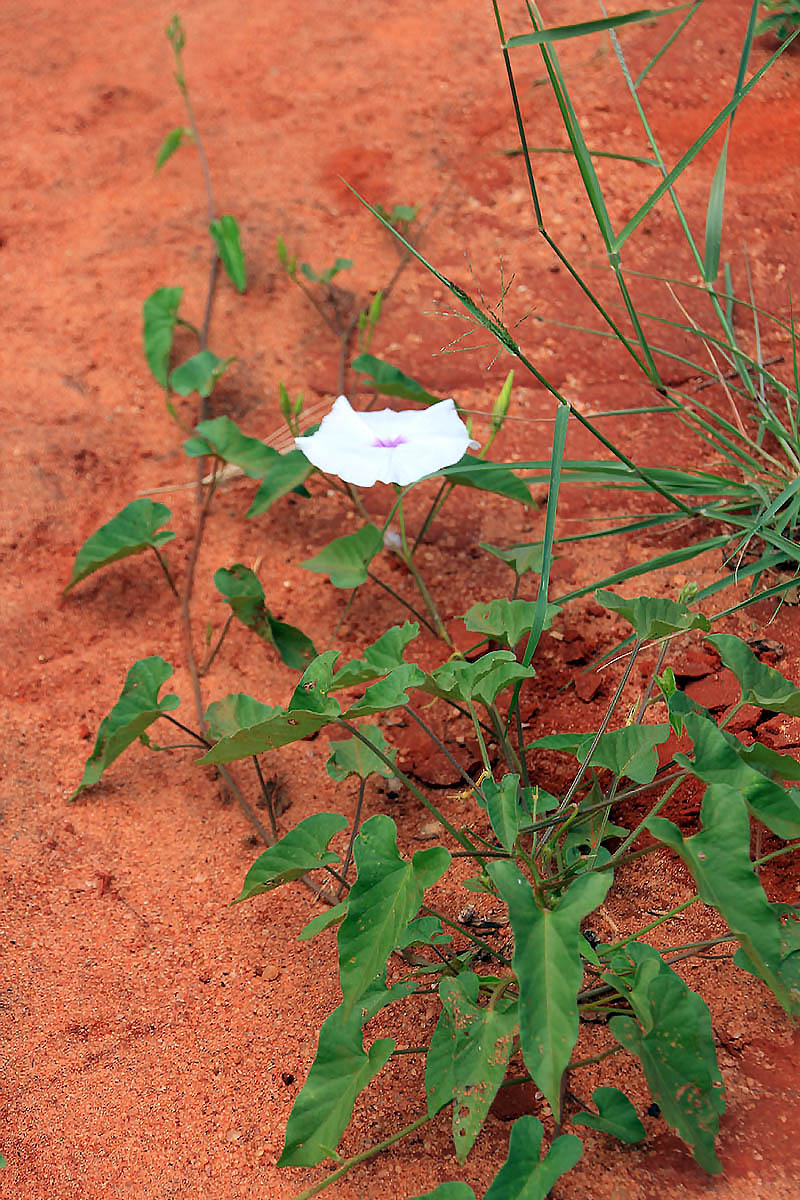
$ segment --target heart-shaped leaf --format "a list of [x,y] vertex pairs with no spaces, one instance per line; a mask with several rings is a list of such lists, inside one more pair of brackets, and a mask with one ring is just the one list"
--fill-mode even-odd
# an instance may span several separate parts
[[538,906],[530,884],[512,861],[495,861],[487,864],[487,870],[507,906],[514,935],[513,965],[520,987],[520,1035],[523,1058],[534,1079],[548,1101],[555,1116],[559,1118],[561,1079],[578,1036],[577,994],[583,977],[581,957],[581,921],[601,904],[611,884],[611,872],[580,875],[551,909]]
[[719,1173],[722,1168],[714,1148],[721,1114],[725,1106],[709,1011],[703,1000],[663,960],[656,950],[646,944],[635,942],[628,945],[625,952],[632,962],[633,975],[625,978],[609,972],[602,977],[620,992],[633,1007],[635,1017],[622,1016],[611,1017],[609,1027],[616,1040],[640,1060],[652,1095],[666,1120],[690,1146],[699,1165],[709,1173]]
[[403,655],[407,646],[419,634],[419,624],[407,621],[401,626],[394,626],[364,650],[362,658],[350,660],[339,669],[334,676],[333,687],[337,689],[352,686],[375,679],[387,674],[395,668],[403,664]]
[[669,846],[683,859],[696,882],[701,899],[716,909],[739,940],[752,972],[765,981],[787,1012],[800,1013],[800,990],[790,988],[781,974],[784,930],[779,914],[768,900],[750,859],[751,831],[744,798],[737,788],[717,784],[707,788],[701,811],[703,829],[692,837],[685,838],[672,822],[656,816],[647,822],[648,830],[660,841]]
[[145,300],[143,306],[143,340],[145,356],[152,373],[159,384],[166,389],[168,383],[168,370],[175,325],[178,319],[178,310],[184,289],[180,287],[164,287],[158,289]]
[[585,1125],[602,1132],[607,1133],[628,1144],[634,1144],[643,1140],[647,1133],[637,1114],[634,1106],[625,1094],[615,1087],[599,1087],[592,1093],[592,1099],[598,1111],[597,1115],[587,1112],[582,1112],[573,1116],[572,1123],[576,1125]]
[[492,1103],[503,1080],[514,1046],[514,1035],[518,1022],[517,1001],[503,996],[494,1004],[484,1007],[478,1003],[479,977],[467,970],[454,979],[443,979],[440,984],[442,1013],[431,1043],[426,1066],[426,1088],[428,1095],[428,1110],[431,1115],[453,1100],[453,1136],[458,1160],[463,1163],[487,1117]]
[[748,645],[739,638],[732,635],[720,634],[708,636],[707,640],[715,647],[724,665],[736,675],[742,690],[742,701],[773,712],[796,716],[800,716],[800,690],[775,669],[760,662]]
[[215,740],[230,736],[244,728],[266,721],[283,711],[278,707],[266,705],[245,693],[231,693],[222,699],[211,703],[206,710],[205,719],[210,737]]
[[[535,601],[515,600],[501,598],[485,603],[474,604],[463,617],[467,631],[479,632],[494,640],[504,642],[512,650],[524,635],[530,632],[533,625],[537,605]],[[549,629],[553,620],[560,610],[557,605],[548,604],[543,629]]]
[[369,388],[383,395],[393,396],[426,404],[434,404],[439,402],[441,398],[433,395],[424,389],[418,382],[390,364],[383,361],[370,354],[362,354],[352,361],[352,369],[367,376]]
[[560,1177],[575,1166],[582,1154],[584,1148],[579,1138],[571,1134],[560,1135],[553,1140],[544,1158],[539,1158],[544,1131],[541,1123],[535,1116],[527,1115],[517,1119],[512,1128],[509,1146],[508,1158],[485,1195],[484,1200],[545,1200]]
[[[326,765],[328,773],[333,780],[342,781],[353,774],[364,780],[373,774],[377,774],[385,778],[393,778],[393,772],[377,754],[355,736],[341,741],[329,741],[331,754]],[[372,745],[392,761],[396,758],[397,750],[387,744],[381,730],[376,726],[362,724],[358,732]]]
[[306,497],[310,494],[303,485],[306,479],[316,470],[301,451],[296,449],[284,454],[279,454],[268,470],[245,517],[250,518],[268,511],[277,500],[292,492]]
[[386,962],[410,921],[416,916],[426,890],[447,870],[452,857],[442,846],[418,851],[409,862],[398,853],[395,823],[382,813],[366,820],[354,844],[354,857],[357,869],[357,878],[350,891],[348,913],[338,933],[340,979],[346,1012],[357,1006],[372,980],[384,969]]
[[501,690],[518,680],[532,677],[535,673],[533,669],[517,662],[512,651],[491,651],[474,662],[453,659],[445,663],[427,676],[423,690],[446,699],[455,699],[467,703],[476,700],[491,706]]
[[519,502],[527,507],[535,506],[527,484],[514,473],[511,465],[486,461],[468,453],[457,463],[438,472],[450,482],[500,495]]
[[617,613],[633,627],[640,641],[667,636],[678,632],[699,629],[707,631],[710,627],[708,619],[701,614],[690,611],[686,605],[664,598],[642,597],[624,598],[608,590],[600,589],[595,594],[598,601],[602,606]]
[[208,397],[212,392],[217,380],[227,369],[230,364],[235,361],[235,357],[220,358],[210,350],[202,350],[172,371],[169,377],[170,386],[178,395],[186,396],[196,391],[202,397]]
[[225,415],[199,423],[195,429],[195,436],[184,443],[184,450],[189,457],[215,456],[238,468],[251,478],[263,478],[281,457],[277,451],[260,440],[243,434],[233,420]]
[[162,658],[155,656],[137,661],[129,670],[120,696],[113,708],[100,724],[94,748],[85,765],[83,776],[80,783],[69,799],[74,800],[80,792],[96,783],[108,767],[133,742],[144,735],[146,729],[164,713],[174,710],[180,704],[177,696],[169,694],[159,699],[158,694],[162,686],[173,673],[173,668]]
[[64,593],[94,572],[116,561],[165,544],[176,536],[172,530],[159,530],[171,517],[171,511],[164,505],[146,498],[133,501],[87,539],[76,555],[71,577]]
[[383,549],[383,533],[374,524],[367,524],[354,533],[333,539],[325,548],[316,555],[300,564],[306,569],[322,575],[327,575],[334,586],[348,590],[358,587],[367,580],[367,569],[371,561]]
[[263,588],[258,578],[251,569],[242,564],[234,564],[230,569],[221,568],[214,574],[214,582],[237,618],[264,640],[275,646],[285,664],[293,669],[304,670],[317,655],[316,649],[310,639],[298,628],[276,619],[266,606]]
[[529,571],[541,575],[544,549],[543,541],[523,544],[518,544],[505,548],[487,543],[480,543],[480,547],[505,563],[520,577]]
[[346,819],[339,814],[327,813],[317,813],[307,818],[290,831],[278,842],[263,852],[247,872],[241,893],[233,903],[239,903],[254,896],[270,891],[292,880],[300,878],[309,871],[340,861],[340,856],[327,849],[331,839],[348,825]]

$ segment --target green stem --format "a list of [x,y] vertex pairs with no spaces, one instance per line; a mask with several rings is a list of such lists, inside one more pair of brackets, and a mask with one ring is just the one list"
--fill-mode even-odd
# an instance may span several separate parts
[[154,546],[150,546],[157,559],[172,592],[176,599],[180,602],[181,597],[177,590],[176,586],[170,572],[165,559]]
[[753,866],[761,866],[771,860],[796,850],[800,850],[800,842],[796,841],[792,843],[754,860]]
[[480,726],[475,708],[471,700],[467,699],[467,704],[477,738],[484,769],[489,776],[492,776],[492,771],[487,749]]
[[198,668],[198,671],[201,676],[207,673],[220,650],[232,622],[234,614],[230,612],[227,617],[216,643],[203,662]]
[[270,822],[272,836],[277,840],[279,836],[274,802],[272,794],[266,783],[257,755],[253,754],[252,758],[257,775],[262,796],[267,806]]
[[379,1153],[395,1144],[434,1118],[428,1112],[380,1143],[344,1161],[341,1166],[324,1179],[296,1196],[294,1200],[307,1200],[325,1190],[329,1186],[340,1179],[353,1167],[373,1157]]
[[[628,680],[634,663],[641,647],[641,640],[636,636],[624,672],[593,741],[585,758],[574,778],[566,794],[559,805],[556,816],[565,810],[570,803],[582,780],[603,734],[606,730]],[[545,834],[538,848],[540,852],[552,836],[552,831]]]
[[347,483],[347,492],[352,502],[359,513],[366,522],[372,524],[372,519],[366,509],[360,494],[355,486]]
[[463,768],[443,743],[422,718],[407,705],[403,705],[401,709],[414,720],[460,774],[463,780],[474,793],[478,802],[482,807],[485,802],[483,795],[479,787]]
[[630,943],[638,939],[690,907],[699,900],[699,896],[695,895],[688,900],[676,906],[668,912],[662,915],[657,919],[636,932],[604,949],[604,954],[619,950]]
[[570,1062],[565,1070],[569,1071],[596,1064],[617,1053],[624,1048],[620,1045],[616,1045],[594,1056],[581,1060]]
[[[366,778],[362,777],[360,780],[359,792],[353,824],[353,828],[351,833],[344,862],[342,869],[342,883],[345,884],[347,875],[352,858],[355,839],[358,832],[366,785]],[[339,893],[340,899],[345,887],[341,887]]]
[[339,618],[328,645],[329,650],[335,645],[342,627],[350,611],[359,588],[358,586],[352,589]]
[[421,527],[415,539],[411,552],[413,556],[426,533],[456,485],[452,483],[448,484],[448,480],[444,479]]
[[484,857],[480,856],[471,845],[465,835],[454,827],[444,815],[397,765],[376,746],[363,735],[358,728],[342,717],[336,719],[335,723],[345,729],[360,741],[390,769],[394,775],[442,825],[451,835],[473,858],[482,871],[485,865]]
[[207,748],[211,747],[212,743],[202,736],[166,712],[162,712],[160,716],[179,728]]
[[530,787],[531,783],[525,755],[524,738],[524,734],[518,698],[514,706],[517,739],[519,750],[519,761],[521,770],[523,786]]
[[436,636],[438,636],[438,631],[429,620],[404,598],[394,589],[369,570],[367,570],[367,577],[377,584],[396,599],[399,603],[405,607],[423,624]]
[[408,544],[402,501],[402,490],[395,484],[398,496],[397,510],[400,527],[402,550],[401,556],[407,568],[414,579],[439,635],[452,650],[453,642],[443,623],[434,601],[413,560],[413,556]]
[[740,699],[733,706],[722,721],[720,721],[718,728],[721,730],[725,728],[729,723],[746,704],[746,700]]
[[503,725],[495,705],[493,703],[487,710],[508,766],[523,776],[522,763],[506,735]]
[[633,844],[645,826],[648,820],[657,815],[682,784],[688,776],[688,772],[682,772],[666,790],[654,806],[627,837],[605,865],[611,867],[618,865],[629,846]]

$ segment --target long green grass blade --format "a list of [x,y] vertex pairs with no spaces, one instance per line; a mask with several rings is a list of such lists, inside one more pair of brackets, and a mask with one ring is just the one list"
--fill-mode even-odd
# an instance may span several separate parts
[[[599,230],[610,254],[614,240],[614,234],[597,174],[595,170],[555,52],[541,37],[538,42],[543,60],[557,104],[561,113],[567,135]],[[526,0],[529,16],[535,31],[533,37],[542,32],[538,27],[540,23],[531,1]]]
[[[659,382],[658,372],[635,306],[631,299],[621,269],[618,255],[614,247],[614,234],[597,174],[595,170],[554,48],[542,42],[539,47],[575,158],[598,228],[604,241],[609,259],[644,361],[637,358],[640,367],[655,385]],[[532,0],[525,0],[534,30],[540,32],[541,20]],[[623,343],[630,349],[630,342],[625,338]],[[616,38],[612,27],[611,36]]]
[[560,596],[554,602],[559,605],[587,594],[598,588],[603,588],[626,581],[630,579],[662,569],[668,568],[695,558],[708,551],[724,546],[731,540],[730,535],[719,535],[654,557],[614,573],[601,580],[597,580],[586,586]]
[[[673,513],[666,513],[652,514],[635,521],[588,532],[564,536],[557,538],[555,544],[560,545],[575,542],[579,542],[622,534],[626,534],[669,524],[679,519],[683,520],[683,516]],[[603,518],[595,518],[599,520]]]
[[[545,625],[548,603],[549,577],[553,559],[553,545],[557,505],[561,481],[561,470],[570,410],[565,404],[557,408],[553,437],[550,478],[543,545],[542,564],[537,602],[533,623],[526,645],[523,661],[523,666],[529,666]],[[517,686],[514,697],[515,701],[519,690]]]
[[[745,497],[751,494],[750,485],[712,473],[695,471],[684,472],[671,468],[651,468],[649,473],[659,486],[658,490],[669,489],[682,495],[701,496],[715,496],[724,495]],[[613,487],[641,490],[641,483],[637,472],[630,470],[625,464],[608,461],[582,460],[564,460],[561,467],[566,481],[601,483]],[[551,467],[550,460],[531,460],[515,463],[516,472],[534,472],[521,476],[528,482],[542,482],[548,480]]]
[[[759,560],[741,567],[737,572],[735,578],[730,574],[724,576],[699,591],[695,599],[695,604],[701,604],[706,599],[718,593],[736,582],[742,582],[747,579],[759,576],[765,571],[786,561],[784,556],[776,552],[761,555]],[[717,620],[717,616],[712,616],[711,620]]]
[[691,6],[690,2],[666,9],[654,10],[650,9],[631,12],[620,16],[601,18],[579,23],[542,29],[530,34],[519,35],[509,38],[506,43],[508,49],[526,45],[539,45],[600,32],[632,23],[650,20],[681,11]]
[[[744,600],[714,615],[711,620],[716,621],[740,611],[748,607],[767,599],[782,597],[784,593],[793,588],[800,586],[800,571],[791,578],[751,595]],[[741,579],[743,573],[739,571],[739,579]]]
[[[593,158],[601,158],[629,162],[638,165],[658,167],[658,163],[654,160],[643,156],[596,150],[588,148],[589,155]],[[566,147],[528,147],[530,154],[548,154],[573,155],[573,149]],[[522,147],[500,151],[506,157],[515,157],[523,154]]]
[[727,131],[712,182],[707,209],[705,236],[704,277],[707,283],[713,283],[718,275],[721,248],[724,202],[727,168],[727,161],[730,127]]
[[[758,376],[765,379],[769,385],[780,389],[781,384],[764,365],[734,345],[730,341],[713,334],[704,329],[700,329],[689,324],[648,312],[642,312],[643,318],[682,330],[688,334],[696,336],[716,348],[723,354],[732,355],[731,364],[733,366],[740,362],[745,373],[751,371]],[[745,395],[753,397],[754,390],[751,379]],[[716,372],[704,372],[717,378]]]
[[755,73],[748,82],[722,109],[682,157],[630,219],[613,241],[613,249],[619,251],[629,237],[681,175],[692,161],[760,80],[789,45],[800,33],[800,27],[790,39],[783,43]]
[[[349,189],[357,198],[415,259],[437,278],[476,320],[493,335],[502,346],[520,362],[541,385],[563,405],[569,406],[567,401],[551,382],[525,355],[510,333],[501,322],[478,308],[473,299],[460,287],[445,276],[424,258],[417,248],[403,237],[378,210],[369,204],[352,186],[348,185]],[[589,420],[578,409],[569,408],[577,422],[582,426],[649,488],[659,493],[672,505],[688,514],[693,512],[680,498],[661,487],[648,470],[637,466],[624,451],[612,442]]]
[[[705,257],[704,278],[707,283],[713,283],[716,279],[719,269],[721,247],[728,150],[730,135],[736,110],[734,109],[731,114],[723,145],[712,182],[707,209],[705,237]],[[750,16],[740,59],[734,90],[734,98],[739,93],[744,84],[752,46],[759,0],[753,0]]]
[[691,20],[704,0],[698,0],[693,5],[690,10],[637,77],[633,84],[637,90],[646,77],[681,34],[686,26]]

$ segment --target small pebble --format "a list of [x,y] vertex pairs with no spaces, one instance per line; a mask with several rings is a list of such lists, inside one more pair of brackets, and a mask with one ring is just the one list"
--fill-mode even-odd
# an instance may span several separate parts
[[278,979],[280,975],[280,968],[273,964],[264,965],[263,972],[263,978],[269,981],[274,981]]

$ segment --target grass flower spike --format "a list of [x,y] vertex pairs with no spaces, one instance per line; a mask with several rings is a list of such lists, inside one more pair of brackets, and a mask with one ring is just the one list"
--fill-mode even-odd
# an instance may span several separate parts
[[338,476],[347,483],[368,488],[378,482],[406,486],[460,460],[468,448],[477,449],[479,444],[471,439],[465,426],[458,416],[452,398],[422,410],[357,412],[352,409],[346,397],[342,395],[335,402],[332,409],[324,418],[318,431],[311,436],[295,438],[296,445],[315,467],[324,472]]

